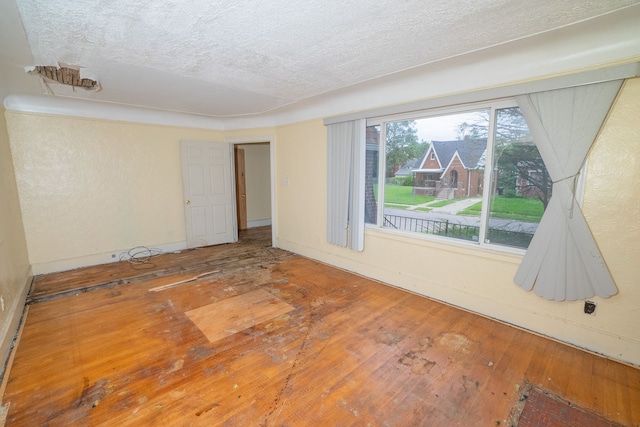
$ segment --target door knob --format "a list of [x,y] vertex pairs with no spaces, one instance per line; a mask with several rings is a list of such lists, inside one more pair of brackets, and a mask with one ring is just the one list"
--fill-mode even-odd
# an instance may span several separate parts
[[241,197],[246,197],[246,195],[242,194]]
[[185,200],[185,204],[191,204],[191,201],[189,200]]

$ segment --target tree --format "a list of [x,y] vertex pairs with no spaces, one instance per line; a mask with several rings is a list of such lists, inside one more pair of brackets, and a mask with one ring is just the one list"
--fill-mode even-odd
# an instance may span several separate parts
[[478,122],[471,123],[465,122],[461,123],[458,127],[457,134],[458,140],[485,139],[487,138],[488,128],[488,115],[485,120],[485,117],[480,118]]
[[[539,152],[532,140],[527,124],[518,107],[499,109],[496,115],[495,138],[495,157],[498,176],[498,187],[517,192],[527,197],[536,197],[542,202],[545,210],[550,199],[552,183],[545,165]],[[481,112],[477,121],[472,123],[465,122],[458,127],[459,138],[463,139],[469,136],[478,137],[487,137],[489,128],[489,109]]]
[[[497,124],[495,128],[497,142],[511,142],[527,140],[531,139],[529,130],[525,120],[520,111],[519,107],[502,108],[497,111],[496,118]],[[477,112],[477,119],[473,122],[464,122],[458,126],[458,139],[476,139],[487,138],[489,128],[490,110],[482,110]]]
[[542,203],[545,210],[550,200],[551,196],[552,181],[537,148],[534,144],[521,143],[516,142],[505,145],[498,160],[498,186],[515,189],[521,194],[526,197],[534,197],[539,199]]
[[425,145],[418,141],[417,131],[414,120],[388,123],[386,129],[386,156],[387,176],[389,177],[400,167],[405,164],[408,160],[420,157],[424,152]]

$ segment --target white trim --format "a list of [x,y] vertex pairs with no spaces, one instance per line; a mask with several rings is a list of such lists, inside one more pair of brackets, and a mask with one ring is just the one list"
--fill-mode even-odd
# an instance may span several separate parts
[[[422,156],[424,157],[420,160],[419,166],[422,167],[428,159],[429,155],[429,153],[434,153],[434,157],[435,155],[435,154],[433,150],[433,144],[430,144],[430,146],[426,153]],[[414,170],[411,172],[419,171],[417,170],[418,169]]]
[[271,232],[272,236],[272,247],[278,247],[277,238],[277,214],[276,203],[277,199],[276,188],[276,179],[275,160],[276,158],[275,135],[258,135],[256,136],[245,136],[226,138],[225,141],[233,144],[234,145],[256,143],[269,143],[270,153],[270,169],[271,203],[271,213],[270,224],[272,228]]
[[[490,217],[492,191],[492,187],[494,176],[495,162],[494,158],[495,150],[496,112],[498,109],[505,108],[502,106],[497,106],[489,110],[489,126],[487,136],[487,143],[485,149],[485,161],[483,179],[482,208],[480,218],[480,226],[479,235],[484,238],[479,240],[480,246],[492,245],[491,247],[499,246],[486,241],[488,232]],[[487,165],[493,166],[487,171]],[[514,99],[514,104],[517,105]]]
[[224,121],[218,118],[179,112],[152,109],[148,108],[110,103],[48,96],[10,95],[4,99],[4,106],[6,110],[65,116],[148,124],[173,126],[217,130],[224,130]]
[[440,168],[441,169],[416,169],[412,170],[412,172],[429,173],[440,173],[444,172],[444,169]]
[[[385,117],[385,121],[394,119],[398,115],[405,116],[413,112],[438,109],[444,107],[460,106],[464,108],[475,103],[484,103],[488,100],[510,98],[524,94],[585,85],[594,83],[640,76],[640,63],[634,61],[633,63],[586,71],[571,74],[480,90],[432,98],[425,100],[379,108],[325,118],[324,125],[359,119],[370,119],[375,122],[380,117]],[[418,114],[412,116],[417,119]]]

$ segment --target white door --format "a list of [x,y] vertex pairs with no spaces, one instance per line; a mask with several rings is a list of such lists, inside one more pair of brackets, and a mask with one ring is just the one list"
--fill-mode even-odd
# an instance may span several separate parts
[[181,141],[181,150],[187,242],[188,248],[233,242],[237,241],[237,229],[235,223],[235,197],[233,191],[230,144],[226,143],[203,142],[197,141]]

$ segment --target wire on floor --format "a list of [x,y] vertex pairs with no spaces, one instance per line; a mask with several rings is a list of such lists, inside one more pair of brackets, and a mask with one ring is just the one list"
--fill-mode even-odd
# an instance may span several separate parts
[[124,254],[124,253],[120,255],[120,260],[125,260],[129,262],[133,268],[154,268],[156,265],[150,260],[153,258],[162,254],[163,252],[161,249],[151,248],[144,246],[139,246],[132,248]]

